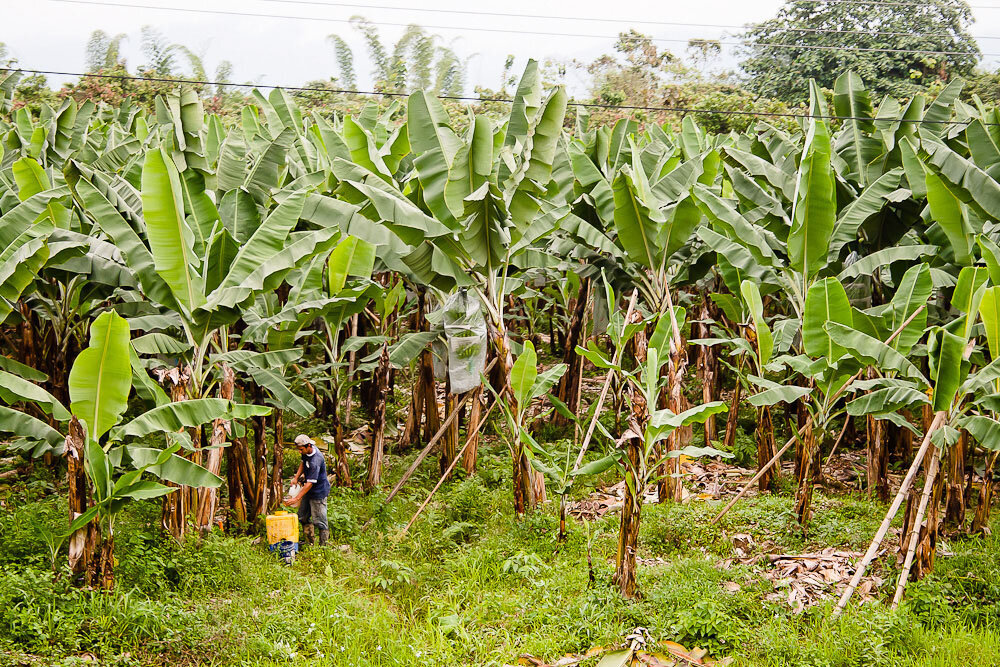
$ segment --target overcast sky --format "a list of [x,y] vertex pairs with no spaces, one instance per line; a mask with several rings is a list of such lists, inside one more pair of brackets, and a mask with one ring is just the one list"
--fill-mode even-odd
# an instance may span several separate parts
[[[578,0],[571,2],[508,0],[503,3],[472,3],[459,0],[391,0],[339,2],[332,0],[100,0],[94,2],[49,0],[0,0],[3,9],[0,36],[23,68],[79,72],[83,69],[86,41],[93,30],[128,34],[123,50],[130,69],[144,62],[140,47],[140,28],[146,24],[158,27],[169,41],[182,43],[201,54],[210,73],[222,59],[235,65],[234,81],[298,86],[309,80],[324,79],[336,74],[335,58],[326,36],[338,32],[354,49],[360,88],[370,86],[370,66],[359,33],[346,22],[358,13],[377,23],[384,42],[390,45],[402,34],[404,24],[417,23],[442,37],[462,57],[469,57],[467,93],[477,84],[497,88],[506,55],[516,55],[518,71],[527,58],[588,61],[611,50],[617,33],[631,26],[662,41],[660,45],[683,55],[688,38],[725,39],[739,29],[709,26],[738,26],[772,17],[781,0],[713,0],[641,2],[610,2],[606,0]],[[977,21],[971,32],[977,36],[1000,36],[1000,4],[974,9]],[[563,17],[550,19],[491,16],[391,8],[403,5],[430,10],[488,11]],[[1000,53],[1000,39],[979,39],[983,53]],[[572,92],[581,93],[582,78],[570,76],[567,82]],[[273,15],[265,17],[212,14],[210,10]],[[508,33],[499,30],[570,33],[574,36]],[[701,27],[665,25],[648,22],[711,24]],[[734,66],[731,46],[723,63]],[[204,12],[166,11],[153,6]],[[53,85],[68,78],[49,77]],[[1000,58],[989,56],[985,62],[995,64]]]

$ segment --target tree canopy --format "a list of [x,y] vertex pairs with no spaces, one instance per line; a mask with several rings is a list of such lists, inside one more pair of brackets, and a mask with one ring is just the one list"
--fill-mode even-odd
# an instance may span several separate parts
[[822,87],[831,88],[838,73],[848,70],[858,72],[874,94],[908,97],[934,83],[970,73],[982,54],[968,30],[973,16],[965,0],[932,0],[920,3],[857,3],[787,0],[774,18],[751,26],[745,34],[747,45],[741,67],[746,76],[746,86],[755,93],[795,102],[808,98],[808,79],[813,78]]

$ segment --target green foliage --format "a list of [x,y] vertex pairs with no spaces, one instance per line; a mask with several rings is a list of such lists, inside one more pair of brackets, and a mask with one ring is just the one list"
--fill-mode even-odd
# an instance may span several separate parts
[[[934,83],[970,73],[980,56],[980,49],[967,29],[972,21],[972,10],[964,0],[947,0],[920,12],[910,11],[906,6],[886,4],[836,3],[820,9],[808,3],[786,2],[773,18],[751,26],[746,35],[749,44],[741,67],[746,74],[748,88],[759,94],[794,102],[804,101],[808,96],[808,79],[814,79],[823,87],[831,89],[838,74],[847,69],[857,71],[878,96],[888,94],[898,97],[907,97]],[[957,54],[942,55],[905,52],[898,53],[887,50],[953,52]],[[770,46],[789,44],[791,48]]]

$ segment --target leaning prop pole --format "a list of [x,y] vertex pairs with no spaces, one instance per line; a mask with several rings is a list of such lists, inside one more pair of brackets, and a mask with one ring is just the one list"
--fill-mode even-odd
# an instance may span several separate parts
[[805,431],[811,424],[812,418],[808,417],[805,423],[800,428],[765,465],[761,466],[757,473],[751,478],[718,514],[712,521],[710,525],[713,525],[723,518],[739,499],[769,470],[773,467],[782,456],[796,441]]
[[[592,418],[573,467],[573,472],[580,467],[587,450],[609,390],[614,374],[614,368],[609,368]],[[623,337],[630,318],[637,304],[638,290],[634,290],[631,297],[619,338]],[[620,360],[622,352],[621,347],[616,350],[612,360],[612,365],[616,367]]]
[[[391,501],[423,461],[429,454],[433,448],[448,429],[450,425],[457,417],[461,409],[473,393],[468,391],[447,417],[438,430],[428,443],[420,452],[417,457],[393,488],[384,502],[387,503]],[[487,375],[497,361],[495,357],[485,368],[482,372]]]
[[910,534],[907,551],[891,605],[891,609],[895,609],[898,605],[902,598],[913,562],[921,526],[929,501],[939,467],[940,450],[935,447],[927,474],[924,487]]
[[[801,436],[812,421],[810,416],[804,425],[799,429],[798,433],[792,436],[780,450],[776,453],[774,457],[758,470],[757,474],[749,481],[712,521],[710,525],[713,525],[726,515],[731,508],[749,489],[754,483],[773,466],[796,440]],[[919,307],[896,329],[886,341],[886,345],[891,342],[907,327],[927,305],[923,304]],[[831,406],[861,375],[864,369],[861,369],[833,395],[829,402]]]
[[891,523],[907,494],[917,474],[919,468],[931,443],[931,436],[946,421],[947,411],[937,411],[925,435],[923,441],[885,517],[867,551],[857,566],[854,574],[847,588],[841,597],[832,615],[833,620],[837,618],[846,607],[870,564],[874,559],[890,527]]
[[[449,466],[410,520],[399,535],[395,538],[397,542],[404,537],[430,501],[436,492],[451,473],[467,447],[473,442],[478,433],[478,427],[472,432],[467,434],[467,440],[463,446],[457,453]],[[485,423],[486,419],[497,403],[497,401],[493,401],[482,418],[480,424]]]

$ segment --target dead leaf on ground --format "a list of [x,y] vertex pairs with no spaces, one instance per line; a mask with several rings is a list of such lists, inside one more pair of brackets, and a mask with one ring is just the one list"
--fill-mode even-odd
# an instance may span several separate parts
[[[765,595],[764,599],[785,603],[797,613],[822,601],[838,598],[847,586],[855,571],[855,565],[862,556],[861,552],[838,550],[831,546],[821,551],[799,554],[759,554],[749,557],[730,559],[718,564],[721,569],[728,569],[735,563],[764,567],[762,576],[772,583],[773,592]],[[862,602],[873,599],[884,580],[877,576],[873,575],[863,578],[857,590],[857,594]]]
[[652,642],[645,628],[637,628],[625,638],[626,648],[607,646],[594,647],[582,654],[568,654],[552,662],[547,662],[535,656],[525,654],[520,656],[516,665],[505,665],[505,667],[573,667],[588,658],[600,655],[601,659],[596,667],[683,667],[700,666],[725,667],[733,662],[731,657],[716,661],[710,658],[704,648],[689,649],[674,641]]

